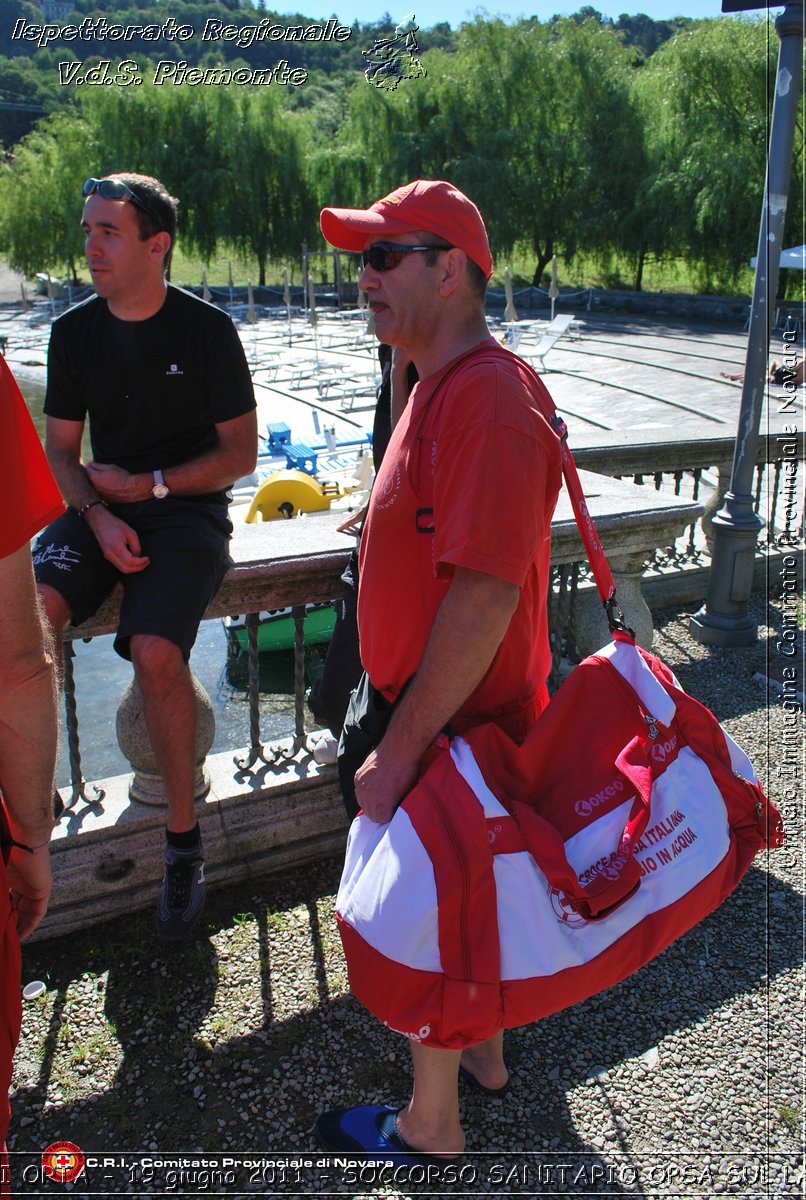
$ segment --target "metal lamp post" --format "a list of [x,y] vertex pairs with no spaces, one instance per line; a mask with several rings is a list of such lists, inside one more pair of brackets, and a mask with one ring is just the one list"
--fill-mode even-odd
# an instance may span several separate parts
[[[722,509],[713,520],[714,543],[706,604],[690,619],[690,633],[700,643],[722,646],[749,645],[757,640],[757,626],[748,611],[758,533],[763,523],[755,513],[752,490],[759,438],[760,417],[767,379],[770,330],[770,302],[775,303],[790,178],[797,108],[801,87],[804,23],[804,0],[792,0],[774,22],[780,43],[761,222],[738,428],[730,486]],[[723,0],[723,12],[763,7],[757,3],[740,0]]]

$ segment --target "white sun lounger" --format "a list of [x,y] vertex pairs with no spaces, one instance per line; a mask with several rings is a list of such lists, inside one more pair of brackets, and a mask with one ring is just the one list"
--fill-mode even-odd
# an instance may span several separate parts
[[575,315],[563,314],[555,317],[547,327],[535,346],[523,346],[520,352],[522,356],[530,360],[538,359],[541,369],[545,369],[544,358],[560,338],[566,334],[571,335],[570,331],[576,320]]

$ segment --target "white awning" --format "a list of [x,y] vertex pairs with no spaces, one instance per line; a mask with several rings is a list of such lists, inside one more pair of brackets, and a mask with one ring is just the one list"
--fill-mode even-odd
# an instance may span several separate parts
[[[781,250],[780,261],[780,267],[783,268],[806,270],[806,244],[788,249]],[[757,263],[757,258],[755,255],[750,261],[750,266],[755,268]]]

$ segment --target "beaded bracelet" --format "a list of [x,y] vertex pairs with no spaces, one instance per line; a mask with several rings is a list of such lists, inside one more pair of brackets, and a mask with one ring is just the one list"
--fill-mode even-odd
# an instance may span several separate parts
[[107,503],[103,499],[97,498],[82,506],[82,507],[78,509],[77,514],[79,518],[84,518],[85,514],[92,508],[99,505],[106,507],[108,507]]

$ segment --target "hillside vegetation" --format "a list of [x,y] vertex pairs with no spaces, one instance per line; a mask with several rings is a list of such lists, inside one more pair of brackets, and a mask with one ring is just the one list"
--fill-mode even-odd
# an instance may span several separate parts
[[[728,291],[747,286],[747,262],[757,243],[778,40],[766,16],[656,22],[643,15],[607,20],[591,8],[545,22],[480,17],[453,32],[445,23],[418,30],[414,49],[397,56],[406,70],[368,80],[364,68],[388,52],[395,26],[387,15],[374,25],[341,26],[336,19],[280,16],[246,5],[185,3],[128,5],[77,3],[75,12],[47,31],[40,9],[22,0],[0,0],[0,132],[7,152],[0,168],[0,253],[19,271],[76,271],[83,257],[77,200],[84,177],[127,168],[158,175],[180,199],[180,244],[203,263],[229,252],[254,263],[256,282],[284,261],[298,260],[302,242],[321,248],[317,211],[325,204],[366,204],[409,178],[450,178],[474,197],[485,215],[497,261],[519,263],[524,281],[542,283],[554,254],[562,263],[563,278],[639,288],[662,267],[689,290]],[[803,113],[800,109],[787,222],[794,241],[803,225]]]

